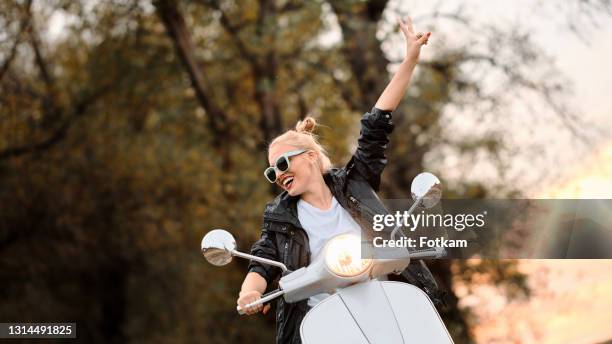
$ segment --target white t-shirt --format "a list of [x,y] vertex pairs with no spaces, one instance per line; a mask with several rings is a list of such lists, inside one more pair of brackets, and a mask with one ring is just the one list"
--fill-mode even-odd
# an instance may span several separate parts
[[[361,231],[360,227],[347,211],[337,202],[336,198],[332,196],[332,204],[330,208],[326,210],[318,209],[307,202],[300,199],[297,204],[298,219],[308,235],[311,255],[311,261],[315,260],[328,240],[337,235],[342,233],[351,232],[361,237]],[[330,295],[326,293],[311,296],[308,301],[308,305],[312,307]]]

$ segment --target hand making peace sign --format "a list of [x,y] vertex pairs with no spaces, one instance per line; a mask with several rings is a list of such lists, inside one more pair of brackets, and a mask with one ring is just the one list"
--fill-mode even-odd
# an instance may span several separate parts
[[415,33],[414,30],[411,18],[407,17],[406,21],[404,21],[398,17],[397,20],[401,30],[405,38],[407,46],[406,55],[406,59],[414,61],[418,61],[421,46],[427,44],[430,36],[431,32],[424,33],[420,32]]

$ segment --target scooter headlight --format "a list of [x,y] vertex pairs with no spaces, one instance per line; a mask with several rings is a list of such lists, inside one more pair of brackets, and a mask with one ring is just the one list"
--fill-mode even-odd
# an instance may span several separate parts
[[351,277],[359,275],[368,269],[372,263],[372,259],[361,259],[361,244],[360,239],[358,236],[351,234],[342,234],[330,240],[325,249],[325,262],[328,268],[336,275],[344,277]]

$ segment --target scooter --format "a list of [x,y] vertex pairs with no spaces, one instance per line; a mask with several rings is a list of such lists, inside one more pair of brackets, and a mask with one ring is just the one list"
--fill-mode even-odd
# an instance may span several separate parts
[[[231,262],[233,256],[249,259],[279,267],[283,272],[278,289],[264,295],[258,300],[245,306],[245,308],[261,305],[281,296],[289,303],[301,301],[320,293],[331,294],[308,311],[299,327],[303,344],[352,343],[434,343],[447,344],[453,341],[432,302],[426,294],[418,288],[407,283],[379,280],[392,273],[399,274],[409,265],[411,259],[424,259],[441,258],[446,254],[443,248],[435,248],[409,251],[405,248],[398,248],[394,254],[385,253],[385,259],[367,258],[361,257],[361,238],[353,234],[341,234],[329,240],[322,251],[309,266],[290,272],[283,263],[237,251],[235,239],[228,231],[216,229],[206,233],[201,243],[201,250],[206,259],[213,265],[222,266]],[[429,208],[437,204],[441,196],[441,185],[439,179],[431,173],[421,173],[412,181],[411,192],[414,202],[409,212],[413,211],[416,207]],[[402,228],[396,227],[391,234],[392,239]],[[238,305],[237,310],[240,315],[245,313]]]

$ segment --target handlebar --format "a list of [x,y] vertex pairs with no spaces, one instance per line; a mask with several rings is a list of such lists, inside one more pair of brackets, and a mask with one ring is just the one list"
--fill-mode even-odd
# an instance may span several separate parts
[[[436,247],[432,247],[432,248],[410,251],[410,258],[415,259],[423,259],[440,258],[446,256],[446,251],[442,248]],[[236,307],[237,312],[241,315],[246,314],[245,309],[261,305],[267,302],[285,294],[285,290],[277,289],[273,291],[264,295],[259,299],[251,303],[247,304],[244,308],[239,306]]]
[[279,296],[284,295],[285,291],[278,289],[276,290],[271,292],[267,294],[266,294],[261,298],[260,299],[248,304],[243,308],[239,306],[237,306],[237,311],[240,315],[244,315],[245,313],[245,309],[263,304]]
[[433,247],[429,248],[410,251],[410,258],[413,259],[435,259],[444,257],[447,253],[445,249],[440,247]]

